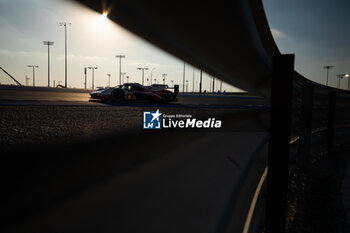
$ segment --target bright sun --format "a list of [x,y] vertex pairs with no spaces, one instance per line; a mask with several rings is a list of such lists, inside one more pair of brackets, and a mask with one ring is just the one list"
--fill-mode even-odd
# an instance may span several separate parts
[[107,13],[104,12],[101,17],[102,17],[103,20],[106,20],[107,18]]

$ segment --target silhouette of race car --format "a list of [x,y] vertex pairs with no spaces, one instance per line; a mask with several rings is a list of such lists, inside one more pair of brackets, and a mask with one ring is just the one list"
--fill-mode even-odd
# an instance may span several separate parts
[[[115,102],[127,101],[140,100],[147,100],[159,102],[177,102],[177,97],[179,90],[179,85],[174,85],[174,88],[169,88],[168,85],[155,84],[148,86],[144,86],[138,83],[126,83],[116,87],[100,88],[97,90],[90,93],[90,97],[93,99],[99,99],[102,101],[107,101],[109,100]],[[169,91],[169,89],[174,89],[174,91]]]

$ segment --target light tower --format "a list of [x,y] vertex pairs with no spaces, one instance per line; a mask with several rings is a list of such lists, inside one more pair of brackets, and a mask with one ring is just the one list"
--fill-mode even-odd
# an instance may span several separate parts
[[25,78],[26,86],[29,86],[29,82],[30,78],[29,79],[28,75],[25,75]]
[[87,88],[87,68],[89,67],[84,67],[84,73],[85,79],[84,86],[86,90]]
[[327,70],[326,75],[326,86],[328,86],[328,81],[329,69],[334,68],[334,66],[327,65],[322,67]]
[[108,80],[108,87],[110,87],[110,80],[111,74],[107,74]]
[[148,68],[144,67],[140,67],[136,69],[141,70],[142,70],[142,85],[144,85],[144,70],[148,70]]
[[35,68],[39,68],[39,66],[35,65],[28,65],[27,67],[34,69],[33,70],[33,87],[35,87]]
[[183,92],[185,92],[185,61],[183,64]]
[[89,67],[87,68],[92,70],[92,89],[94,89],[94,70],[99,68],[97,67]]
[[126,55],[117,55],[114,57],[119,58],[119,85],[121,85],[121,72],[122,74],[121,69],[121,59],[126,57],[124,56]]
[[350,77],[350,74],[344,74],[344,76],[343,77],[348,79],[348,92],[350,89],[350,85],[349,81]]
[[124,71],[122,74],[121,72],[122,80],[123,85],[125,83],[125,79],[124,78],[126,74]]
[[48,49],[48,87],[50,87],[50,46],[53,46],[54,44],[54,42],[50,41],[43,41],[43,45],[47,45]]
[[167,76],[167,74],[165,73],[162,74],[163,78],[163,84],[165,84],[165,79]]
[[338,89],[340,89],[340,79],[343,79],[344,75],[345,74],[338,74],[337,76],[338,80],[338,84],[337,85]]
[[153,72],[155,70],[153,69],[157,69],[156,68],[152,68],[150,75],[150,85],[152,85]]
[[67,24],[68,26],[72,24],[68,22],[60,22],[59,24],[60,26],[64,26],[65,32],[65,88],[67,88],[67,80],[68,78],[67,75],[68,77],[67,72]]

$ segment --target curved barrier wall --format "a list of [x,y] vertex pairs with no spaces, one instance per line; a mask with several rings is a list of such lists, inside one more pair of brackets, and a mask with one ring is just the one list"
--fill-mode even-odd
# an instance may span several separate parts
[[136,0],[99,1],[85,0],[78,1],[101,13],[108,9],[109,11],[108,17],[122,26],[158,46],[168,52],[216,77],[252,93],[268,96],[269,92],[268,78],[272,70],[272,58],[275,53],[279,53],[268,26],[261,1],[257,0],[214,1],[162,1],[152,0],[148,1]]

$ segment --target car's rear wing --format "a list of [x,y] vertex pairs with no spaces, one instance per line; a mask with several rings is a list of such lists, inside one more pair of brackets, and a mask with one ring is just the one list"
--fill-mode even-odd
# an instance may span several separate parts
[[179,85],[175,85],[172,87],[168,87],[168,89],[174,89],[174,93],[173,91],[175,97],[178,95],[179,91]]

